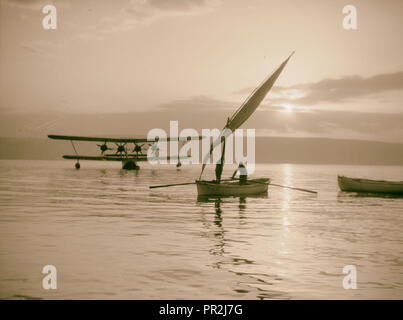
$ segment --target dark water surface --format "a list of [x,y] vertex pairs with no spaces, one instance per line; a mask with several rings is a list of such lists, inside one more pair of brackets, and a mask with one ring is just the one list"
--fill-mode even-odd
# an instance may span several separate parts
[[[200,173],[200,166],[184,167],[178,172],[174,166],[143,166],[139,172],[121,171],[118,163],[100,163],[82,162],[82,170],[76,171],[70,161],[0,161],[0,298],[155,299],[297,299],[403,298],[403,199],[367,196],[338,192],[337,173],[361,177],[403,180],[403,167],[361,166],[257,165],[255,176],[272,178],[274,183],[291,185],[320,191],[317,195],[269,186],[268,197],[210,199],[199,202],[195,185],[149,190],[148,185],[193,181]],[[48,291],[42,288],[42,267],[49,264],[57,267],[58,290]],[[357,290],[345,290],[342,286],[343,276],[342,270],[345,265],[356,265],[358,285]],[[223,174],[228,176],[233,168],[229,167]]]

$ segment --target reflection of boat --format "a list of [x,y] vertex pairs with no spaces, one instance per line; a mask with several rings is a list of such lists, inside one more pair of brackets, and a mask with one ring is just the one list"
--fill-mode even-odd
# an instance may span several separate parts
[[247,180],[246,184],[240,184],[239,181],[224,181],[220,183],[216,183],[215,181],[206,181],[204,180],[196,181],[198,193],[199,196],[209,195],[224,196],[238,196],[253,195],[267,193],[268,186],[270,182],[270,179],[264,178],[254,179]]
[[377,193],[390,194],[403,194],[403,181],[397,182],[399,181],[393,181],[375,180],[354,178],[350,178],[342,176],[338,176],[338,182],[339,186],[342,191],[353,192]]

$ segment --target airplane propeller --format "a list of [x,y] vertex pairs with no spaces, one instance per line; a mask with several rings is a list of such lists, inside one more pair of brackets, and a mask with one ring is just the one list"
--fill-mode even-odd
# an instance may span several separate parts
[[117,147],[117,150],[115,154],[118,155],[118,154],[122,155],[124,153],[126,155],[127,155],[127,151],[125,146],[126,146],[127,143],[126,142],[124,143],[116,143]]
[[133,151],[134,152],[137,154],[135,155],[142,154],[142,147],[146,144],[144,143],[140,145],[139,145],[135,143]]
[[113,148],[109,148],[106,143],[105,141],[105,143],[101,145],[102,144],[97,144],[98,147],[99,145],[101,152],[102,156],[103,155],[105,151],[106,152],[108,150],[113,150]]

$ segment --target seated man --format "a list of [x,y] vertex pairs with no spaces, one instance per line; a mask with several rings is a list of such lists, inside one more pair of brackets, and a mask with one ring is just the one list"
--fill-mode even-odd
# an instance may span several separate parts
[[240,184],[245,184],[247,180],[247,172],[246,168],[242,162],[240,162],[238,167],[234,172],[232,176],[232,179],[234,179],[238,171],[239,171],[240,176],[239,180]]

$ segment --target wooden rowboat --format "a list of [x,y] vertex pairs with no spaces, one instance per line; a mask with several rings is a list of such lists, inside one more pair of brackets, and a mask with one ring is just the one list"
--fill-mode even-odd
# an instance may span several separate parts
[[253,179],[249,180],[244,184],[240,184],[239,181],[222,181],[221,183],[217,183],[213,181],[199,180],[196,181],[197,189],[199,196],[241,196],[262,194],[267,193],[269,182],[270,184],[270,179],[266,178],[261,178],[259,179]]
[[268,186],[270,179],[260,179],[248,180],[244,185],[238,182],[228,181],[223,181],[216,183],[209,181],[201,180],[202,175],[205,168],[212,155],[215,148],[222,145],[220,162],[221,166],[221,173],[217,173],[216,178],[220,180],[222,171],[224,164],[224,160],[226,139],[246,121],[256,110],[272,87],[293,54],[293,52],[274,72],[259,85],[227,121],[220,135],[210,145],[210,151],[204,156],[201,172],[199,178],[196,182],[198,194],[200,196],[212,195],[223,196],[238,196],[253,195],[267,193]]
[[339,186],[342,191],[353,192],[377,193],[390,194],[403,194],[403,181],[393,181],[375,180],[354,178],[350,178],[343,176],[338,176],[338,182]]

